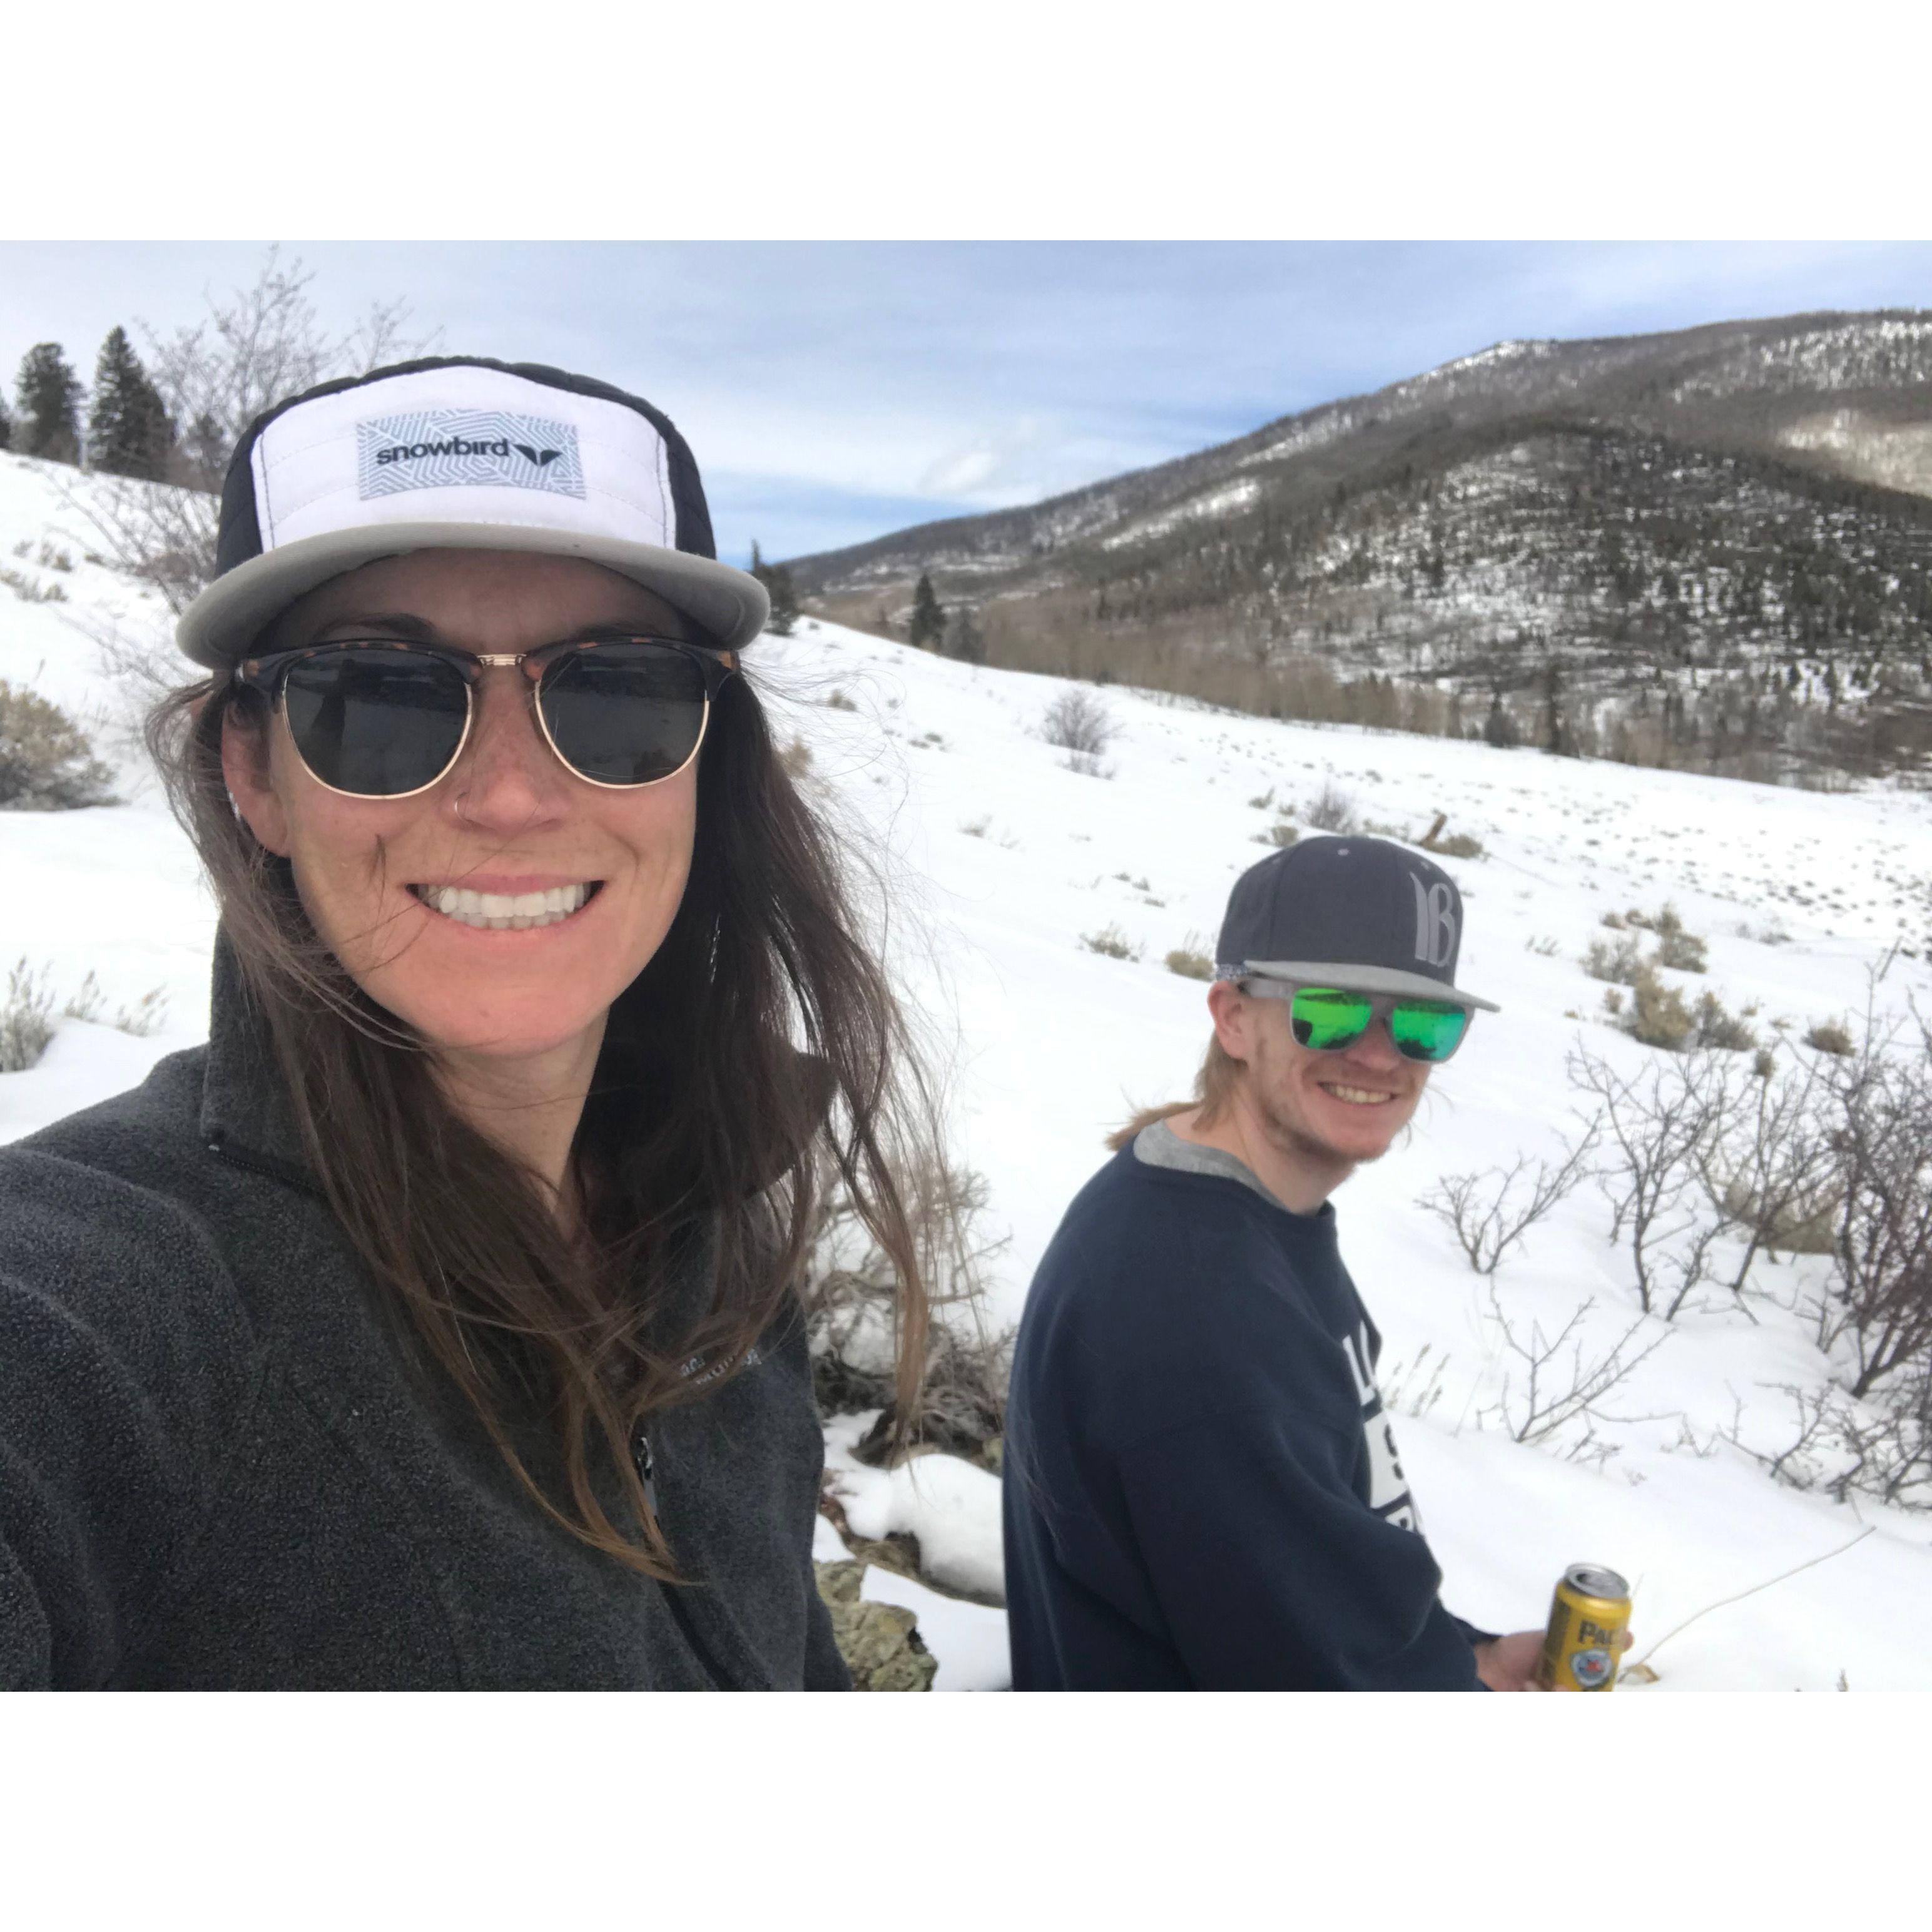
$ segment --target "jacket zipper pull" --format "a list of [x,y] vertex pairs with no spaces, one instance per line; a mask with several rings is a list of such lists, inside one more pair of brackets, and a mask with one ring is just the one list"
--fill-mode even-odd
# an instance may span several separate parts
[[638,1425],[632,1439],[632,1449],[634,1466],[644,1489],[646,1498],[654,1518],[658,1512],[658,1501],[653,1479],[654,1462],[646,1428],[641,1423]]

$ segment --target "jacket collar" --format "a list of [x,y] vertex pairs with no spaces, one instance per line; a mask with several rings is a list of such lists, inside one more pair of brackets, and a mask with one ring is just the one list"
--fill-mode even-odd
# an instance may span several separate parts
[[304,1150],[292,1106],[275,1058],[266,1019],[250,992],[225,927],[218,929],[212,963],[210,1029],[200,1125],[203,1143],[214,1150],[310,1192],[321,1192]]

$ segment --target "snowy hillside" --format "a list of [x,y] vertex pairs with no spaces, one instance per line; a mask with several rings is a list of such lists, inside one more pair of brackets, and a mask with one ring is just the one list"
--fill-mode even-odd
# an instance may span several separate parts
[[[1412,1136],[1337,1196],[1343,1252],[1386,1340],[1382,1378],[1452,1608],[1494,1629],[1540,1624],[1558,1572],[1581,1558],[1613,1564],[1636,1585],[1636,1656],[1693,1614],[1874,1531],[1848,1552],[1699,1620],[1658,1654],[1656,1689],[1932,1688],[1932,1516],[1781,1487],[1720,1431],[1773,1454],[1792,1435],[1788,1385],[1822,1389],[1831,1374],[1795,1306],[1820,1280],[1822,1258],[1780,1256],[1743,1308],[1708,1288],[1672,1322],[1646,1322],[1631,1344],[1662,1343],[1605,1402],[1594,1448],[1511,1441],[1497,1412],[1521,1398],[1500,1321],[1552,1334],[1591,1302],[1574,1339],[1598,1354],[1639,1320],[1631,1266],[1594,1188],[1574,1192],[1495,1276],[1496,1308],[1442,1222],[1414,1204],[1444,1175],[1555,1153],[1575,1123],[1564,1058],[1577,1039],[1626,1072],[1661,1057],[1612,1028],[1580,959],[1606,913],[1672,904],[1709,948],[1707,976],[1665,975],[1692,994],[1708,986],[1771,1043],[1863,1010],[1868,972],[1900,939],[1922,953],[1932,860],[1932,798],[1878,791],[1832,796],[1416,737],[1276,723],[1114,689],[1099,693],[1119,732],[1094,775],[1071,770],[1040,730],[1060,680],[968,667],[811,620],[752,653],[782,739],[808,748],[807,783],[886,856],[899,896],[893,964],[951,1072],[957,1155],[990,1183],[992,1217],[1011,1244],[994,1264],[1000,1314],[1016,1318],[1030,1272],[1069,1198],[1105,1156],[1100,1140],[1135,1106],[1184,1094],[1207,1037],[1204,986],[1163,968],[1171,949],[1210,952],[1228,888],[1278,821],[1332,783],[1365,818],[1417,837],[1439,812],[1484,856],[1449,862],[1469,902],[1462,980],[1504,1007],[1433,1081]],[[184,842],[130,759],[121,806],[62,814],[0,813],[0,877],[8,888],[0,962],[26,956],[68,995],[92,970],[112,1010],[164,987],[167,1020],[148,1038],[69,1018],[37,1069],[0,1077],[0,1136],[14,1136],[136,1080],[157,1056],[201,1036],[211,917]],[[86,627],[165,638],[159,610],[86,556],[86,529],[53,490],[73,473],[0,456],[0,563],[66,600],[33,602],[0,589],[0,672],[116,731],[133,703],[128,681],[108,675]],[[859,1534],[922,1526],[969,1587],[996,1549],[997,1486],[979,1472],[861,1469],[849,1420],[828,1430],[834,1476]],[[866,1594],[912,1604],[941,1666],[938,1688],[1004,1682],[1000,1614],[872,1569]],[[1888,1011],[1932,994],[1924,958],[1896,957],[1876,992]],[[1130,956],[1110,956],[1082,943],[1112,928]],[[38,562],[42,543],[70,555],[69,571]]]

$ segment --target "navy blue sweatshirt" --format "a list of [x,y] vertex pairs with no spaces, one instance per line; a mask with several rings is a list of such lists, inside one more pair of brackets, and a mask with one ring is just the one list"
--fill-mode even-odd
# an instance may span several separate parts
[[1469,1628],[1448,1614],[1372,1376],[1380,1340],[1340,1259],[1332,1204],[1310,1216],[1289,1213],[1233,1157],[1183,1142],[1161,1123],[1118,1154],[1076,1196],[1036,1273],[1018,1336],[1007,1424],[1004,1503],[1008,1607],[1016,1689],[1479,1689]]

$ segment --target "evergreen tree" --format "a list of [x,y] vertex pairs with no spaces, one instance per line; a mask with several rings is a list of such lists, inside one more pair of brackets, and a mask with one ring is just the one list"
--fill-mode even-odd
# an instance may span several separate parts
[[782,637],[791,634],[800,614],[796,595],[788,566],[782,564],[769,567],[767,587],[772,604],[767,627],[772,634]]
[[11,447],[12,418],[6,406],[4,398],[0,398],[0,451],[7,451]]
[[956,607],[947,626],[941,647],[944,654],[964,662],[980,665],[986,662],[986,644],[970,606],[962,604]]
[[1504,704],[1501,690],[1493,692],[1492,705],[1481,733],[1484,741],[1492,746],[1507,748],[1514,747],[1520,742],[1520,734],[1514,719]]
[[231,440],[213,414],[205,410],[196,416],[188,426],[180,454],[181,479],[194,488],[218,493],[223,484],[230,452]]
[[766,628],[771,634],[779,636],[791,635],[800,614],[796,592],[788,566],[770,566],[764,562],[759,544],[754,538],[752,543],[750,574],[766,586],[771,607]]
[[174,427],[160,396],[133,350],[124,329],[117,325],[104,340],[97,366],[88,435],[88,459],[94,470],[151,481],[161,481],[167,474],[174,445]]
[[80,454],[79,409],[82,389],[58,344],[44,342],[32,348],[22,358],[16,382],[16,394],[20,418],[16,428],[15,446],[22,454],[68,463],[77,463]]
[[917,584],[909,633],[910,641],[917,648],[930,649],[938,644],[944,634],[946,614],[936,597],[928,574],[922,572]]
[[1560,672],[1556,659],[1552,656],[1546,658],[1544,673],[1544,706],[1543,720],[1543,749],[1551,755],[1575,756],[1578,749],[1564,710]]

